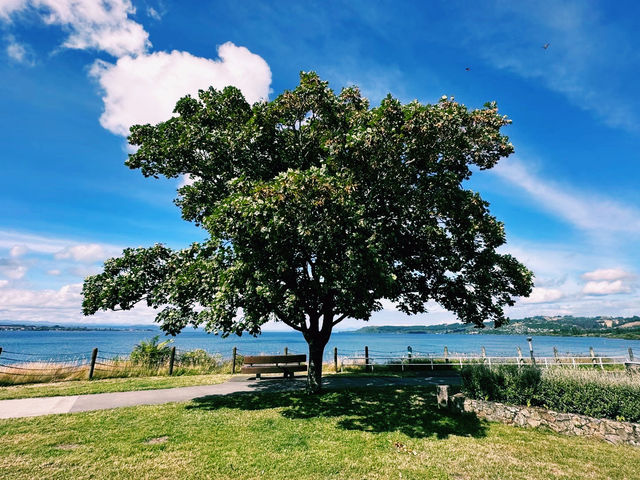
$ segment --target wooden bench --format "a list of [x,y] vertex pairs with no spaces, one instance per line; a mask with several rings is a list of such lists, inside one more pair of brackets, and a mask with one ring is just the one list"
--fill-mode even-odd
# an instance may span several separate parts
[[306,358],[305,354],[297,355],[280,355],[258,356],[245,356],[241,372],[245,374],[255,374],[256,378],[261,378],[261,373],[283,373],[285,378],[294,378],[294,372],[307,371]]

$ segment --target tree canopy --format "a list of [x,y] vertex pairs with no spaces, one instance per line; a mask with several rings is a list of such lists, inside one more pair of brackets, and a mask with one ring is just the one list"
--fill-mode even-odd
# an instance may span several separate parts
[[270,320],[282,322],[303,334],[310,346],[310,382],[319,389],[322,353],[334,326],[345,318],[368,320],[386,298],[407,314],[425,313],[427,302],[432,300],[456,314],[461,321],[481,326],[489,319],[498,326],[506,321],[503,307],[530,293],[533,274],[513,257],[495,250],[506,242],[503,224],[493,217],[479,194],[464,187],[474,170],[489,169],[514,149],[500,130],[511,121],[499,114],[495,102],[473,110],[445,96],[437,104],[403,103],[389,96],[373,109],[354,86],[336,93],[314,73],[301,73],[299,86],[270,101],[248,105],[238,88],[200,90],[197,98],[187,96],[178,101],[172,118],[156,125],[132,126],[128,142],[138,148],[125,163],[148,177],[189,177],[187,184],[179,188],[176,202],[184,218],[205,228],[209,239],[177,251],[162,245],[125,250],[122,256],[105,261],[104,272],[85,279],[83,312],[90,315],[100,309],[129,309],[141,301],[160,310],[156,319],[166,333],[176,334],[188,325],[203,326],[208,331],[223,334],[260,333],[262,324]]

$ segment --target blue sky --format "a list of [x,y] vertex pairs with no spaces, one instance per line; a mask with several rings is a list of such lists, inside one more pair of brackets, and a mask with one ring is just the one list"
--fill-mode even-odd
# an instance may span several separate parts
[[[356,83],[375,105],[389,92],[403,101],[433,102],[447,94],[474,108],[494,99],[514,123],[505,130],[517,151],[492,171],[476,173],[469,185],[491,203],[491,211],[506,224],[508,243],[505,248],[534,270],[537,282],[532,296],[508,311],[513,318],[536,314],[639,315],[640,165],[640,6],[635,2],[354,2],[189,2],[109,0],[1,0],[0,5],[0,112],[1,151],[0,202],[0,320],[121,323],[150,323],[154,313],[143,308],[85,318],[80,313],[82,278],[98,271],[103,260],[127,246],[147,246],[159,241],[178,248],[203,238],[203,232],[183,221],[172,202],[179,180],[150,180],[122,165],[128,152],[124,136],[130,124],[166,120],[179,96],[210,86],[237,85],[251,101],[272,97],[297,84],[299,70],[315,70],[336,89]],[[436,323],[455,319],[435,305],[427,316],[405,317],[386,301],[385,309],[372,317],[375,324]]]

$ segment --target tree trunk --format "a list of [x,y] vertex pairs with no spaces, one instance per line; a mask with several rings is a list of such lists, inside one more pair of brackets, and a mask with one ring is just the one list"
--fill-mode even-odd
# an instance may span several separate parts
[[327,342],[316,339],[308,340],[309,350],[307,385],[307,392],[313,394],[320,393],[321,389],[322,379],[323,353]]

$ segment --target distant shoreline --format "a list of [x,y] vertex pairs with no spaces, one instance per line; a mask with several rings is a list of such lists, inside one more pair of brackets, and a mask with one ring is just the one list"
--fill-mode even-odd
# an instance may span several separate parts
[[117,327],[97,327],[75,326],[47,325],[36,325],[14,324],[0,324],[0,331],[125,331],[129,332],[134,331],[155,331],[151,328]]
[[476,328],[472,325],[458,323],[423,326],[366,326],[359,329],[353,333],[366,334],[455,334],[478,335],[524,335],[547,336],[619,338],[623,339],[634,340],[640,339],[640,317],[574,317],[570,316],[554,317],[546,317],[539,316],[511,320],[508,324],[497,328],[493,328],[493,322],[487,322],[485,328]]

